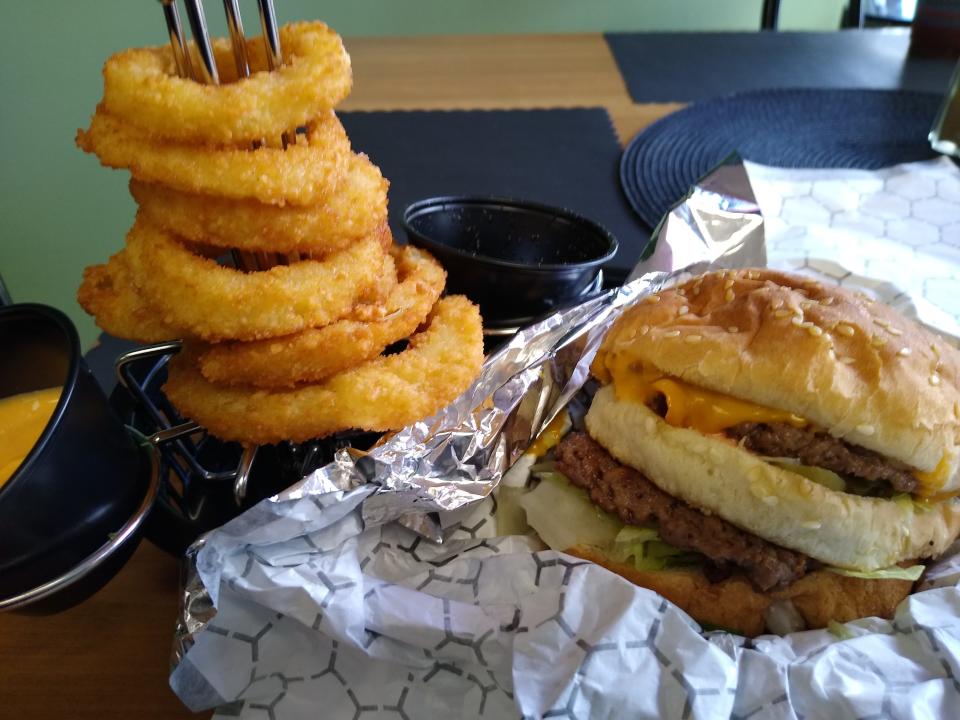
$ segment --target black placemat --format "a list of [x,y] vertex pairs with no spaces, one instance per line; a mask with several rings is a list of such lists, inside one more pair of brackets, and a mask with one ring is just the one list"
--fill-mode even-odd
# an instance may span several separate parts
[[910,39],[909,30],[854,30],[826,33],[800,32],[704,33],[647,33],[607,34],[606,39],[635,103],[686,102],[750,90],[773,88],[847,88],[902,89],[945,93],[955,61],[907,57]]
[[621,147],[605,109],[599,108],[532,110],[344,112],[340,115],[355,149],[367,153],[390,181],[390,224],[398,240],[403,238],[400,220],[407,204],[435,195],[490,195],[526,199],[571,209],[602,224],[616,235],[621,247],[618,253],[605,267],[607,277],[622,280],[638,258],[649,237],[635,217],[619,186],[618,173]]
[[625,149],[621,163],[621,180],[625,194],[642,220],[652,228],[672,205],[683,197],[694,183],[733,152],[758,163],[780,167],[849,168],[872,169],[934,157],[926,138],[941,98],[935,94],[900,91],[859,90],[800,90],[757,91],[699,102],[661,119],[637,135]]

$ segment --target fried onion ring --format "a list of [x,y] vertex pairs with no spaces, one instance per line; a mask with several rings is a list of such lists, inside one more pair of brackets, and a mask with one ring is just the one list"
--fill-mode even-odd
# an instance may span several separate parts
[[263,42],[259,36],[246,41],[252,75],[236,81],[231,44],[226,38],[213,40],[222,85],[205,85],[177,76],[170,47],[136,48],[117,53],[107,60],[104,69],[104,106],[108,112],[154,137],[184,142],[227,143],[245,143],[273,137],[302,125],[325,110],[335,106],[348,95],[352,84],[350,60],[338,35],[321,22],[303,22],[282,26],[279,32],[285,60],[280,68],[269,73]]
[[210,382],[266,388],[292,387],[298,383],[319,381],[377,356],[388,346],[410,335],[426,318],[443,290],[446,272],[426,251],[408,245],[395,251],[399,281],[384,303],[361,306],[347,318],[320,328],[313,328],[291,336],[246,343],[220,343],[198,353],[197,363],[203,376]]
[[348,170],[335,194],[320,204],[304,207],[267,205],[253,200],[235,200],[183,192],[162,185],[132,180],[129,189],[146,218],[185,239],[226,248],[280,252],[311,252],[324,254],[338,250],[374,232],[387,218],[387,182],[364,154],[350,157]]
[[401,353],[380,357],[331,377],[323,383],[286,390],[264,390],[216,385],[205,380],[186,352],[173,359],[164,392],[179,410],[221,439],[249,444],[275,443],[287,439],[298,442],[353,428],[380,431],[395,430],[430,416],[452,401],[469,386],[478,373],[483,360],[483,344],[481,322],[477,307],[463,296],[449,296],[439,301],[433,311],[427,328],[411,338],[409,347]]
[[76,143],[82,150],[96,154],[104,166],[130,170],[133,177],[140,180],[165,184],[180,190],[236,199],[256,199],[263,203],[305,205],[322,202],[332,196],[348,168],[351,155],[350,144],[343,127],[332,111],[327,111],[308,125],[306,136],[297,134],[297,142],[284,149],[264,146],[257,149],[186,145],[154,139],[132,128],[110,115],[98,110],[92,118],[90,130],[77,132]]
[[111,257],[106,264],[87,267],[84,271],[83,278],[77,297],[79,303],[87,313],[93,316],[99,328],[112,335],[146,343],[160,342],[184,336],[182,332],[165,323],[158,312],[144,302],[134,287],[130,275],[125,251],[120,251]]
[[126,253],[132,280],[150,305],[157,308],[164,324],[183,328],[192,335],[211,341],[230,339],[253,340],[289,334],[308,328],[327,324],[344,316],[380,283],[391,277],[384,271],[387,259],[381,235],[371,236],[321,261],[307,260],[273,267],[268,270],[246,273],[192,253],[170,234],[138,217],[128,234]]

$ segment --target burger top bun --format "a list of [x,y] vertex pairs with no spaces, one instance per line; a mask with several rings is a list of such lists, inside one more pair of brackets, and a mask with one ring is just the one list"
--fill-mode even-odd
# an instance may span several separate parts
[[932,496],[960,489],[960,350],[884,305],[839,288],[825,286],[808,279],[766,269],[713,272],[644,299],[618,318],[603,342],[600,355],[625,351],[642,364],[695,385],[775,409],[792,412],[838,437],[919,469],[920,493]]

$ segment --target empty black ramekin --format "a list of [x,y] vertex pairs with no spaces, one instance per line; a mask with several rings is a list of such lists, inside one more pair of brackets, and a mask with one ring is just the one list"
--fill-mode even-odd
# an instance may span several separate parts
[[466,295],[480,306],[486,327],[496,327],[538,317],[554,309],[575,302],[596,287],[601,265],[616,254],[618,243],[611,233],[595,222],[570,211],[528,201],[485,197],[436,197],[413,203],[404,211],[403,222],[409,242],[430,251],[448,271],[447,292]]
[[144,455],[109,405],[105,395],[84,362],[75,328],[61,311],[41,305],[23,304],[0,307],[0,398],[50,387],[62,387],[61,398],[34,448],[0,490],[0,609],[52,611],[71,605],[95,591],[113,575],[139,540],[138,530],[156,490],[149,457]]

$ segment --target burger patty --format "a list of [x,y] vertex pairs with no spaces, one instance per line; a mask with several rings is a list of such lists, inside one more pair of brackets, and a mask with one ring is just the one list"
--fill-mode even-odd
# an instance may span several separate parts
[[872,482],[888,482],[897,492],[912,493],[917,489],[918,481],[906,465],[886,458],[872,451],[845,442],[826,433],[795,427],[786,423],[747,423],[739,424],[727,430],[728,435],[742,442],[747,449],[760,455],[795,458],[805,465],[820,467],[844,475],[851,476]]
[[627,525],[656,525],[662,540],[676,547],[700,553],[718,565],[733,563],[743,569],[752,583],[762,592],[787,587],[806,573],[809,559],[803,554],[782,548],[737,527],[719,517],[707,514],[666,493],[635,469],[621,464],[586,433],[575,432],[567,435],[557,447],[555,453],[558,469],[575,485],[587,491],[592,501],[606,511],[616,515]]

